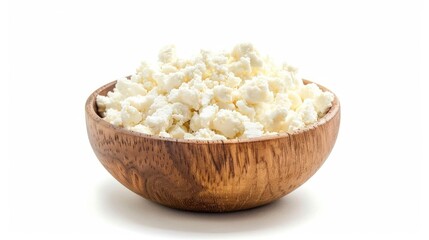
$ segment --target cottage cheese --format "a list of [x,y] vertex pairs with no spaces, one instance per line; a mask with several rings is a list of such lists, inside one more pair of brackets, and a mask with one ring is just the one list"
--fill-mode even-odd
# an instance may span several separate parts
[[213,53],[203,50],[195,57],[190,59],[181,59],[176,56],[175,46],[167,46],[160,51],[158,64],[153,65],[143,62],[129,79],[123,78],[118,80],[114,90],[105,96],[97,96],[98,111],[106,122],[137,132],[165,137],[186,139],[224,140],[237,138],[244,139],[285,132],[291,133],[314,123],[326,113],[332,105],[335,96],[329,92],[324,92],[315,84],[304,85],[295,68],[287,64],[280,66],[275,64],[268,58],[264,57],[250,44],[239,44],[230,52]]

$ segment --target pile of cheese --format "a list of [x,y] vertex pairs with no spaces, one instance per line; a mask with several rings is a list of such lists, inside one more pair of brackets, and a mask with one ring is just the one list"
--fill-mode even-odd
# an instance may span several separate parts
[[158,64],[151,65],[143,63],[129,79],[123,78],[118,80],[114,89],[105,96],[98,95],[97,100],[98,110],[103,119],[114,125],[138,132],[166,137],[186,139],[224,140],[237,138],[244,139],[285,132],[291,133],[316,122],[331,107],[334,97],[332,93],[323,91],[315,84],[304,85],[295,68],[287,64],[276,65],[267,57],[262,57],[251,44],[239,44],[230,52],[222,52],[216,53],[203,50],[195,57],[188,59],[177,58],[174,46],[168,46],[160,51]]

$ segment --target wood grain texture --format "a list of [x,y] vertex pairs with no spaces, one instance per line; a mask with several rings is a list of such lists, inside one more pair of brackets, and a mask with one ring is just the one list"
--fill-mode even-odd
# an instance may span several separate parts
[[[169,207],[186,210],[209,212],[225,212],[251,208],[269,203],[286,195],[304,183],[319,169],[330,153],[336,141],[340,122],[340,105],[337,97],[328,113],[314,125],[293,134],[282,134],[254,139],[242,140],[213,141],[172,139],[132,132],[112,125],[101,119],[97,113],[95,99],[97,95],[106,95],[114,86],[115,82],[111,82],[95,91],[88,99],[85,106],[87,130],[91,145],[97,157],[106,169],[121,183],[129,189],[147,199]],[[327,89],[319,85],[323,90]]]

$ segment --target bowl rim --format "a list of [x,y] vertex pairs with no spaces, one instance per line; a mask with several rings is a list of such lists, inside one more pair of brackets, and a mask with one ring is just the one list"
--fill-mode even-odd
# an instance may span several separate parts
[[324,125],[333,119],[340,111],[340,103],[338,97],[330,90],[322,85],[316,83],[305,79],[302,79],[305,85],[312,83],[316,84],[320,88],[324,91],[329,91],[334,95],[334,99],[332,105],[328,111],[324,116],[314,123],[290,133],[279,133],[271,135],[266,135],[259,137],[244,139],[211,140],[191,139],[181,139],[158,136],[159,135],[152,135],[128,130],[122,127],[116,126],[102,119],[98,114],[96,110],[97,107],[96,102],[96,97],[103,91],[110,88],[110,92],[114,87],[117,81],[117,79],[100,87],[91,94],[88,98],[85,105],[86,117],[91,119],[98,124],[99,124],[116,132],[127,135],[150,140],[156,140],[188,144],[233,144],[257,142],[273,140],[284,138],[305,133],[311,131],[320,126]]

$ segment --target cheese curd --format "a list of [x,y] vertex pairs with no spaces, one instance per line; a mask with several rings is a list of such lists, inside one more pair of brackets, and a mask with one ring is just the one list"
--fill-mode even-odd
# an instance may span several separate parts
[[105,96],[97,96],[98,111],[105,121],[132,131],[169,138],[212,140],[245,139],[286,132],[291,133],[314,123],[326,113],[332,105],[335,96],[329,92],[324,92],[315,84],[304,85],[295,68],[287,64],[277,65],[267,57],[262,57],[252,44],[245,43],[235,46],[231,52],[214,53],[203,49],[195,58],[185,59],[177,58],[175,46],[168,46],[160,50],[158,63],[153,65],[142,62],[132,77],[119,79],[114,89]]

